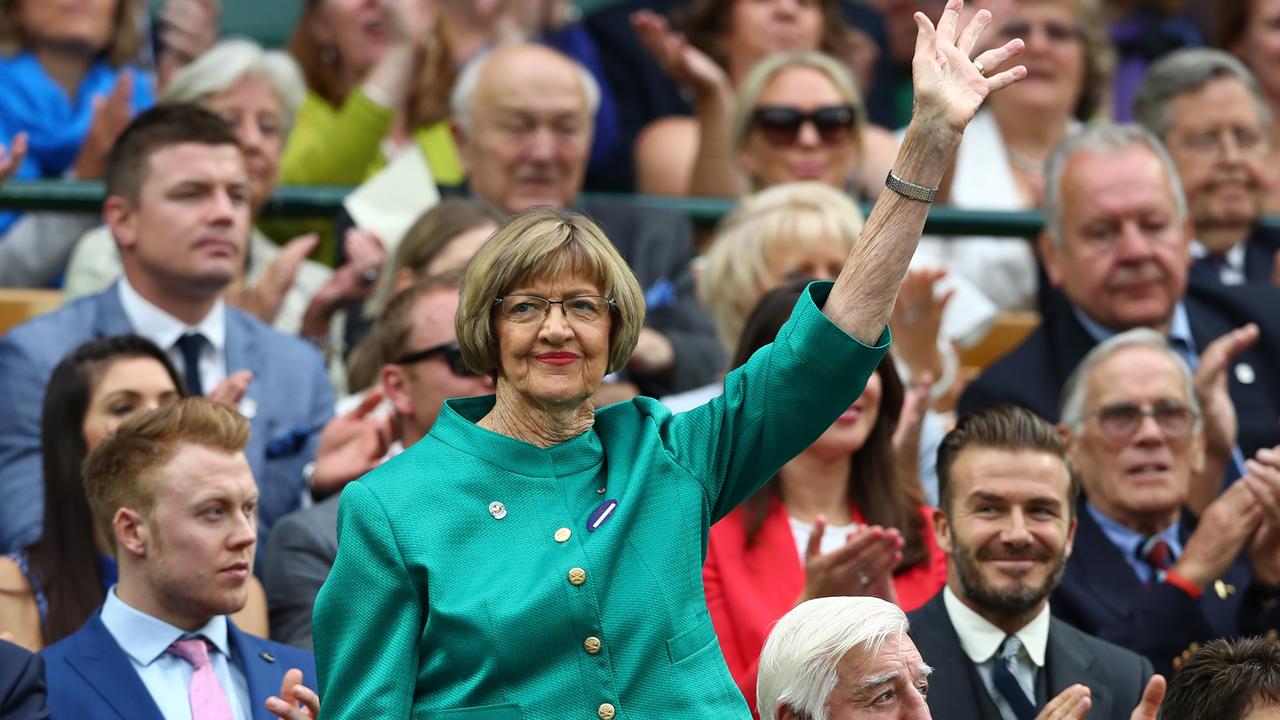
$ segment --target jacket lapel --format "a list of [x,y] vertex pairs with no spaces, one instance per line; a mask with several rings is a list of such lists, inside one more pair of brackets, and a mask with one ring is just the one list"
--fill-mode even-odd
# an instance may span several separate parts
[[228,619],[228,638],[233,651],[233,659],[240,668],[247,681],[253,720],[273,720],[274,716],[265,708],[265,702],[268,697],[279,694],[280,688],[286,669],[264,645],[254,638],[241,631]]
[[95,612],[75,640],[74,651],[67,654],[66,659],[76,673],[101,696],[102,700],[123,720],[164,720],[150,694],[133,668],[132,664]]
[[1051,616],[1045,660],[1048,689],[1047,701],[1075,683],[1081,683],[1090,688],[1092,701],[1089,715],[1102,718],[1110,717],[1113,698],[1108,678],[1098,673],[1094,666],[1094,658],[1065,627],[1063,622]]
[[935,667],[935,674],[931,676],[928,703],[934,716],[954,720],[1003,720],[973,663],[965,653],[947,612],[941,591],[912,615],[910,633],[915,640],[925,662]]
[[97,310],[93,330],[94,337],[106,337],[132,333],[136,332],[125,312],[119,297],[119,283],[118,281],[96,296]]

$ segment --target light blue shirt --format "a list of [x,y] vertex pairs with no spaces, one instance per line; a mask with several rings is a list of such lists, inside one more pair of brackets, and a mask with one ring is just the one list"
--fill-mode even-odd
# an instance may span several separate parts
[[216,616],[205,625],[193,632],[187,632],[133,608],[119,599],[114,585],[108,593],[101,612],[101,620],[126,655],[163,716],[167,720],[192,720],[188,690],[194,668],[187,661],[166,651],[176,641],[185,637],[203,637],[211,643],[210,659],[216,675],[224,690],[230,688],[228,695],[235,720],[252,720],[251,703],[247,680],[238,666],[228,661],[230,654],[226,615]]
[[[1133,569],[1138,578],[1144,583],[1149,584],[1156,580],[1154,568],[1139,557],[1139,549],[1146,540],[1147,536],[1122,525],[1105,514],[1090,502],[1086,502],[1086,508],[1110,542],[1119,550],[1126,561]],[[1179,538],[1180,521],[1175,518],[1174,522],[1156,535],[1167,543],[1175,560],[1181,556],[1183,548]]]

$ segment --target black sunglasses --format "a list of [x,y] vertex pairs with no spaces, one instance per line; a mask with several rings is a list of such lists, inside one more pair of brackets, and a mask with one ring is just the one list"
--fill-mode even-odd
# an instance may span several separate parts
[[459,345],[455,340],[423,350],[409,353],[394,360],[392,364],[404,365],[415,364],[431,358],[437,355],[444,354],[449,367],[453,374],[460,377],[479,377],[480,373],[475,372],[467,366],[463,360]]
[[823,143],[829,145],[844,143],[851,135],[857,115],[855,108],[847,104],[820,107],[807,113],[790,106],[760,106],[752,114],[753,125],[761,131],[766,141],[775,146],[791,146],[797,141],[802,125],[806,122],[812,123]]

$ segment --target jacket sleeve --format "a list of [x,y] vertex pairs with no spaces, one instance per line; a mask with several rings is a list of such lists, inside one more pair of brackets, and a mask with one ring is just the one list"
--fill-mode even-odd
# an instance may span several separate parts
[[43,399],[49,371],[36,361],[27,345],[34,339],[19,330],[10,332],[0,340],[0,499],[0,552],[16,551],[39,539],[43,513],[43,480],[41,456],[41,419]]
[[339,510],[339,551],[334,566],[316,601],[313,623],[315,658],[326,720],[347,720],[359,718],[406,718],[411,716],[419,658],[419,644],[426,616],[425,598],[414,588],[425,587],[426,578],[417,578],[408,571],[382,502],[358,480],[344,489]]
[[4,662],[13,662],[11,678],[12,682],[0,688],[0,720],[46,720],[51,716],[47,704],[47,692],[43,662],[40,656],[18,651],[10,652],[11,646],[6,649]]
[[635,380],[643,393],[655,397],[690,390],[713,382],[728,363],[710,317],[697,298],[694,279],[690,264],[693,246],[690,225],[680,217],[680,222],[671,224],[668,233],[670,246],[667,267],[663,270],[662,277],[645,289],[647,310],[646,325],[662,334],[670,341],[675,355],[672,368],[661,376],[636,376]]
[[831,289],[831,282],[814,282],[803,292],[789,321],[781,328],[775,341],[757,351],[747,363],[726,375],[723,394],[706,404],[668,418],[663,428],[664,442],[675,461],[703,485],[713,524],[753,493],[785,463],[811,444],[830,424],[860,396],[871,374],[889,348],[890,336],[887,326],[876,347],[866,346],[834,325],[819,309]]
[[269,539],[263,575],[267,593],[272,639],[295,647],[313,649],[312,616],[317,596],[335,560],[329,543],[324,542],[323,534],[331,528],[314,525],[326,517],[316,513],[301,511],[287,516],[272,529]]

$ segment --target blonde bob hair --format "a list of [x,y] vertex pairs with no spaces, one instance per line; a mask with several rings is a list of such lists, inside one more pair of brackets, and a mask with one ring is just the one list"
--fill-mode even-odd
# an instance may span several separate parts
[[740,148],[745,143],[752,128],[753,116],[765,87],[779,74],[791,68],[809,68],[820,72],[827,77],[845,102],[854,108],[854,125],[850,140],[860,145],[865,113],[862,98],[855,81],[845,65],[830,56],[820,52],[784,52],[772,54],[755,65],[743,80],[738,92],[735,112],[732,121],[732,146]]
[[500,351],[495,325],[499,318],[493,301],[524,283],[555,278],[584,277],[596,283],[603,295],[613,299],[608,372],[617,372],[625,366],[636,345],[644,321],[645,309],[643,293],[630,267],[595,223],[579,213],[545,207],[535,207],[514,215],[483,244],[467,266],[461,282],[459,307],[455,320],[457,338],[463,359],[473,370],[496,377],[501,366]]
[[788,278],[775,278],[769,264],[778,248],[793,246],[812,248],[828,238],[835,238],[848,253],[852,251],[862,230],[863,216],[857,205],[845,194],[823,183],[807,181],[775,186],[746,197],[721,223],[706,254],[697,289],[699,298],[711,315],[723,345],[731,357],[738,343],[744,323],[760,296]]

